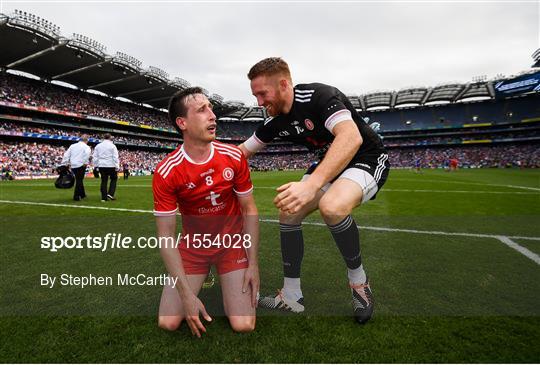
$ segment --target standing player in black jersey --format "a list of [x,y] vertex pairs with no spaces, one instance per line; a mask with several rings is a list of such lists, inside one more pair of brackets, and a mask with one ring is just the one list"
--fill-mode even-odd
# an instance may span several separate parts
[[270,116],[240,148],[248,158],[276,138],[302,145],[318,153],[320,160],[309,168],[300,182],[291,182],[280,187],[274,202],[279,211],[280,231],[284,276],[284,286],[276,296],[262,297],[259,302],[260,307],[276,308],[299,312],[304,311],[304,300],[300,285],[300,276],[304,247],[301,223],[308,214],[318,209],[329,228],[347,266],[349,285],[351,289],[355,319],[360,323],[365,323],[371,318],[373,311],[373,297],[368,279],[361,261],[358,227],[350,214],[355,207],[374,198],[387,179],[389,167],[388,156],[380,138],[361,118],[345,95],[334,87],[318,83],[293,85],[288,65],[282,58],[267,58],[254,65],[248,73],[252,92],[260,106],[264,106]]

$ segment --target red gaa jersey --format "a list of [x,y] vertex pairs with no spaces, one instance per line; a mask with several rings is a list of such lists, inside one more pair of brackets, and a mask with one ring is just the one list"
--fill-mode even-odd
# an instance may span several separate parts
[[235,146],[214,141],[211,145],[210,157],[205,161],[200,163],[193,162],[181,145],[156,166],[153,178],[154,216],[163,216],[176,215],[178,208],[182,215],[182,221],[183,225],[182,236],[211,233],[212,235],[242,233],[242,214],[237,196],[248,195],[252,193],[253,188],[247,161],[239,148]]

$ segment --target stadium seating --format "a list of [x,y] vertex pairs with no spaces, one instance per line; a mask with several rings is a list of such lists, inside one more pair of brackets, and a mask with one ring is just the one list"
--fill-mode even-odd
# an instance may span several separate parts
[[[60,161],[65,148],[84,133],[90,136],[90,146],[97,144],[106,132],[111,134],[120,151],[121,163],[127,163],[133,175],[151,174],[156,164],[180,142],[179,136],[170,126],[165,112],[118,100],[19,76],[3,73],[0,77],[0,165],[2,176],[31,177],[50,175]],[[540,95],[536,94],[509,99],[396,109],[367,113],[371,122],[376,121],[382,124],[381,136],[389,150],[390,162],[394,168],[419,166],[429,168],[445,168],[450,158],[458,158],[461,167],[540,167],[539,155],[540,127]],[[265,171],[272,170],[305,169],[317,159],[306,148],[277,140],[250,160],[251,169]],[[262,109],[242,107],[239,112],[245,119],[224,118],[218,124],[218,139],[230,143],[239,144],[254,133],[265,115]]]
[[423,129],[461,126],[465,124],[484,123],[502,124],[512,122],[519,122],[524,119],[540,117],[540,95],[535,94],[523,97],[499,100],[488,100],[476,102],[460,103],[432,106],[427,106],[380,111],[368,113],[370,120],[380,122],[382,131]]

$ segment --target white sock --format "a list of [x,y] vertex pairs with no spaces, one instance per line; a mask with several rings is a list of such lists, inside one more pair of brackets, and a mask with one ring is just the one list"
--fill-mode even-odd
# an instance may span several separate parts
[[301,285],[300,278],[290,278],[284,277],[283,295],[289,299],[296,301],[303,297],[301,289]]
[[346,269],[348,270],[348,274],[349,282],[353,284],[364,284],[367,280],[366,274],[363,268],[363,265],[360,265],[360,267],[356,269]]

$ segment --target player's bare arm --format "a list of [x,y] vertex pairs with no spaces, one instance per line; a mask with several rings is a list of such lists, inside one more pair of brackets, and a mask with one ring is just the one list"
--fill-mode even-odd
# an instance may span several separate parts
[[303,182],[292,182],[281,186],[277,189],[278,194],[274,200],[274,203],[278,209],[294,214],[311,201],[315,196],[316,192],[340,173],[352,159],[362,144],[362,138],[357,126],[351,119],[337,124],[332,131],[335,136],[334,141],[316,170],[310,175],[309,179]]
[[[173,245],[163,245],[160,249],[160,253],[166,268],[172,278],[178,278],[177,285],[177,289],[184,307],[186,320],[193,335],[201,338],[201,332],[207,332],[199,317],[200,312],[207,321],[212,321],[203,304],[193,292],[190,287],[183,266],[181,257],[177,248]],[[158,238],[165,237],[169,240],[165,242],[175,242],[176,222],[176,216],[162,216],[156,217],[157,234]]]
[[251,287],[251,301],[254,308],[257,306],[257,294],[259,291],[260,281],[258,259],[259,237],[259,229],[258,212],[253,195],[239,196],[238,200],[240,204],[244,221],[244,229],[243,233],[249,235],[251,242],[250,247],[246,249],[249,266],[244,275],[243,292],[247,292],[248,288]]

